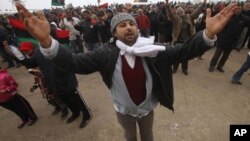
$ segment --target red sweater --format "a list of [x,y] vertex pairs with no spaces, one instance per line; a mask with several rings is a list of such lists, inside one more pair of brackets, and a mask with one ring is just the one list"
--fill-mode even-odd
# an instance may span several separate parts
[[146,76],[141,59],[142,58],[136,57],[135,65],[133,69],[129,66],[124,56],[121,56],[122,62],[122,73],[127,89],[132,100],[137,106],[141,104],[146,98]]
[[147,15],[139,15],[136,17],[136,21],[139,29],[142,30],[149,29],[150,27],[150,21]]

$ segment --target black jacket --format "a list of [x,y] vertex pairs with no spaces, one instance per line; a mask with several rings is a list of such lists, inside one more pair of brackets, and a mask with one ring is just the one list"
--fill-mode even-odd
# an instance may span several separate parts
[[99,42],[98,31],[99,33],[100,27],[95,24],[94,26],[91,22],[91,20],[86,19],[81,23],[80,24],[80,31],[83,35],[84,41],[87,43],[95,43]]
[[[206,51],[211,48],[206,45],[202,37],[202,32],[200,32],[192,37],[181,45],[175,47],[171,47],[167,46],[165,51],[158,53],[157,57],[153,58],[145,58],[146,61],[153,78],[153,93],[158,99],[161,104],[169,109],[173,110],[174,95],[173,88],[172,71],[171,66],[177,62],[182,62],[185,60],[191,59]],[[119,49],[114,45],[109,45],[111,46],[101,48],[93,52],[89,52],[85,54],[77,54],[73,55],[62,48],[60,48],[58,53],[56,57],[52,61],[66,71],[74,72],[81,74],[89,74],[94,72],[99,71],[106,86],[110,89],[112,85],[112,78],[115,67],[119,54]]]
[[250,18],[244,15],[240,14],[238,15],[233,15],[232,17],[225,27],[218,35],[217,46],[218,48],[227,49],[231,49],[235,48],[242,32],[244,28],[249,26],[250,24]]
[[76,78],[75,73],[70,72],[66,72],[58,67],[49,60],[43,56],[43,55],[39,49],[37,49],[34,54],[31,58],[27,58],[21,61],[22,64],[29,68],[39,67],[43,75],[44,75],[45,81],[47,83],[47,87],[51,90],[57,94],[66,94],[70,91],[74,90],[78,85],[77,79]]

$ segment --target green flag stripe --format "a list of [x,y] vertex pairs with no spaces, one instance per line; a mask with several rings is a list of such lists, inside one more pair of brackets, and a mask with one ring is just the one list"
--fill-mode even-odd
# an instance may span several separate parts
[[18,37],[18,45],[19,45],[23,42],[32,42],[37,48],[39,46],[38,41],[32,38],[24,38]]

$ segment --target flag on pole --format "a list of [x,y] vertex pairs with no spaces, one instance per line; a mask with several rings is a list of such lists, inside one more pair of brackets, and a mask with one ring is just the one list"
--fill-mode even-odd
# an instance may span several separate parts
[[65,43],[69,43],[69,31],[67,30],[56,30],[56,36],[55,37],[58,42],[64,44]]
[[148,0],[134,0],[134,2],[148,2]]
[[102,0],[97,0],[98,6],[100,5],[100,1]]
[[65,4],[65,0],[52,0],[52,6],[64,6]]
[[[18,41],[18,45],[19,45],[23,42],[24,42],[28,41],[33,43],[37,48],[38,46],[38,41],[30,35],[28,31],[27,31],[25,26],[21,20],[13,17],[8,17],[9,24],[11,25],[14,31],[14,32],[16,35]],[[59,30],[57,29],[55,33],[55,37],[54,38],[60,42],[58,43],[68,43],[69,41],[69,31],[65,30]]]
[[108,3],[104,3],[104,4],[98,6],[98,8],[102,8],[107,9],[108,7]]

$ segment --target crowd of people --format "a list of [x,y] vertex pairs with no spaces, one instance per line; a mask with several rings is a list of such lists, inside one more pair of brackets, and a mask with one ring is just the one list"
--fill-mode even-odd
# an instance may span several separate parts
[[[184,75],[188,76],[188,60],[192,59],[201,60],[204,53],[215,45],[216,49],[208,68],[209,73],[215,70],[224,73],[224,66],[232,50],[240,51],[245,45],[250,49],[250,2],[232,3],[231,4],[222,2],[208,4],[206,0],[199,4],[185,3],[174,3],[167,0],[163,3],[134,6],[116,5],[108,8],[90,6],[62,9],[46,9],[42,11],[31,13],[21,4],[16,4],[19,14],[9,15],[1,15],[0,22],[0,53],[3,59],[8,64],[7,68],[17,67],[24,65],[30,73],[35,74],[35,82],[30,91],[40,88],[43,94],[55,108],[53,115],[62,110],[62,120],[68,117],[68,107],[72,114],[67,120],[67,124],[73,122],[82,113],[82,121],[79,128],[85,127],[91,119],[92,114],[90,109],[78,89],[78,84],[75,74],[88,74],[99,71],[106,86],[110,89],[118,121],[123,128],[125,137],[129,141],[136,141],[136,124],[138,124],[142,141],[153,141],[153,133],[152,129],[154,116],[154,109],[158,103],[173,111],[174,94],[172,75],[177,72],[180,63]],[[0,77],[6,83],[0,82],[0,105],[16,113],[23,120],[17,128],[21,128],[27,123],[31,125],[36,122],[38,118],[29,104],[16,90],[16,81],[11,77],[10,83]],[[19,42],[16,32],[8,21],[8,16],[23,21],[27,31],[40,43],[38,47],[29,41]],[[232,77],[231,83],[238,85],[243,84],[240,80],[242,76],[250,67],[250,51],[246,61],[242,66]],[[68,31],[68,36],[66,40],[61,40],[57,31]],[[21,114],[15,107],[23,107],[25,112]],[[4,85],[15,84],[11,90],[7,89]],[[6,100],[5,95],[15,95]],[[0,73],[6,74],[7,70],[3,69]],[[21,104],[19,99],[25,102],[26,106]]]

